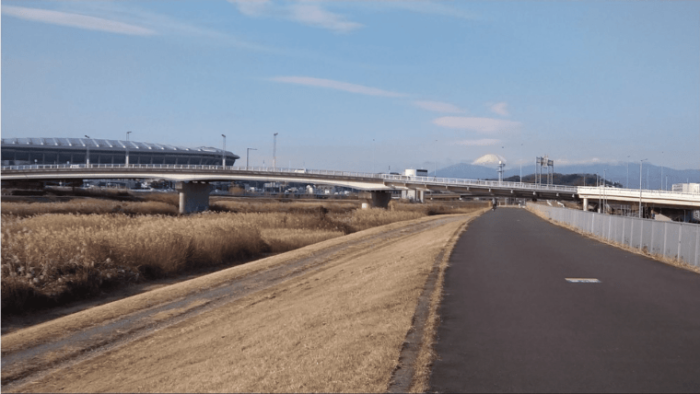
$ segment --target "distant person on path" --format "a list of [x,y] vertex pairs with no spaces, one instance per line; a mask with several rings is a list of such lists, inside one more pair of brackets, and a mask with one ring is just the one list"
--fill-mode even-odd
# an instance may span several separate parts
[[494,199],[496,198],[492,199],[492,210],[494,210],[495,211],[498,205],[498,203],[496,199]]

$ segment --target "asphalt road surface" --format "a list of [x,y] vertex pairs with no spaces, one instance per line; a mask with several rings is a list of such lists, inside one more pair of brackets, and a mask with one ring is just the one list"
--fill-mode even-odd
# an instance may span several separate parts
[[[445,296],[441,309],[442,323],[438,330],[436,349],[438,358],[434,364],[429,391],[449,392],[700,392],[700,275],[664,264],[596,241],[549,223],[522,209],[500,209],[485,214],[472,222],[455,247],[445,279]],[[599,283],[570,283],[566,278],[598,279]]]

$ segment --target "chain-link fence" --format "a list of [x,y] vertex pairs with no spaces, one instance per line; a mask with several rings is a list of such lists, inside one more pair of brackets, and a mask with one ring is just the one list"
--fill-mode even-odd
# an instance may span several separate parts
[[552,220],[566,224],[603,239],[663,257],[682,261],[700,268],[700,225],[695,224],[652,220],[602,214],[529,203],[529,207],[542,213]]

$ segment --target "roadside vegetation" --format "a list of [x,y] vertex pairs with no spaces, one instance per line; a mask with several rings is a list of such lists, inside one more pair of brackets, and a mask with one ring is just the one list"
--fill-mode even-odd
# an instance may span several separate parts
[[[394,223],[240,266],[85,310],[3,336],[3,357],[9,358],[3,369],[3,380],[10,382],[24,375],[28,384],[4,387],[9,392],[99,392],[103,391],[180,392],[386,392],[396,368],[410,370],[414,362],[401,356],[407,333],[422,323],[415,317],[421,295],[441,252],[446,256],[450,253],[449,239],[455,236],[468,219],[482,211],[476,207],[470,214],[438,221],[425,217],[406,223]],[[206,304],[208,288],[226,289],[221,284],[245,286],[246,290],[234,291],[227,302]],[[301,259],[306,261],[304,267],[296,266],[293,274],[268,269],[287,265]],[[134,317],[137,313],[146,325],[149,321],[166,322],[162,326],[142,331]],[[87,360],[73,364],[74,356],[92,349]],[[83,328],[103,327],[113,323],[112,329],[94,333]],[[56,366],[56,373],[41,374],[47,364]],[[330,260],[325,253],[328,247],[337,251]],[[176,303],[176,309],[150,309]],[[118,347],[110,349],[110,344],[123,340]],[[189,317],[183,316],[190,311],[197,313]],[[26,358],[17,357],[12,361],[23,350]],[[136,338],[131,333],[145,333]],[[47,350],[39,349],[45,343]]]
[[431,204],[405,204],[392,202],[390,209],[357,209],[362,202],[272,202],[219,200],[212,203],[212,211],[188,216],[178,216],[173,196],[163,195],[160,201],[129,202],[97,199],[77,199],[65,202],[42,203],[2,202],[2,315],[6,316],[64,304],[75,300],[95,297],[106,291],[134,283],[173,276],[215,266],[230,266],[252,260],[271,253],[280,253],[373,227],[435,214],[461,213],[473,211],[474,204],[447,203]]

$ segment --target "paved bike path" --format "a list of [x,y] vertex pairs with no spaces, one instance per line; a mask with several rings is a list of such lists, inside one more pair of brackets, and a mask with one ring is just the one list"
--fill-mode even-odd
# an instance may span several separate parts
[[[485,214],[472,222],[455,247],[445,279],[445,295],[441,309],[442,322],[438,330],[436,349],[438,358],[434,364],[429,391],[448,392],[700,392],[700,275],[673,267],[596,241],[549,223],[522,209],[500,209]],[[564,278],[595,278],[601,283],[570,283]]]

